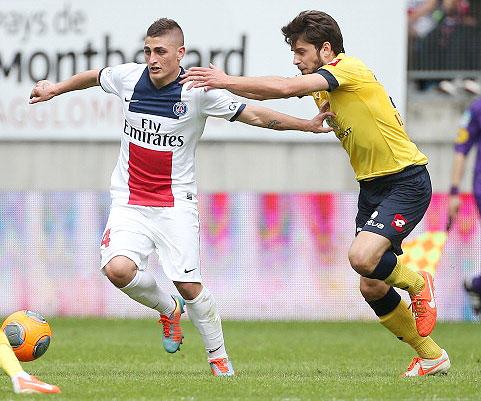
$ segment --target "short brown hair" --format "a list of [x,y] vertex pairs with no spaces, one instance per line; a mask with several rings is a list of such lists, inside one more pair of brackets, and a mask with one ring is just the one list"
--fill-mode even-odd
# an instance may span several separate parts
[[155,37],[162,36],[170,32],[175,31],[178,33],[181,40],[181,45],[184,46],[184,37],[183,32],[181,28],[177,22],[171,19],[165,18],[160,18],[151,24],[147,31],[146,36]]
[[336,21],[329,14],[316,10],[308,10],[302,12],[289,23],[281,29],[287,43],[292,47],[300,39],[312,44],[319,50],[324,42],[330,42],[333,51],[337,54],[344,52],[343,39],[340,29]]

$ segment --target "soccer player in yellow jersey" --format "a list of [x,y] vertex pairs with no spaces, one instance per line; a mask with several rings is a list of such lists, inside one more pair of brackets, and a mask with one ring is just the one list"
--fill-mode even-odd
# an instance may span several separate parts
[[[292,78],[274,77],[239,77],[227,75],[219,68],[191,68],[183,77],[183,82],[192,81],[190,87],[224,88],[236,94],[257,100],[311,95],[321,111],[329,110],[335,114],[329,123],[348,155],[360,186],[355,238],[349,250],[349,260],[352,267],[360,276],[360,291],[383,325],[397,337],[409,344],[417,353],[403,376],[421,376],[447,372],[450,366],[449,356],[429,336],[436,323],[436,310],[432,278],[427,272],[418,273],[399,263],[397,255],[402,254],[401,243],[423,217],[430,202],[432,189],[429,175],[425,166],[428,161],[409,138],[394,104],[374,75],[361,60],[344,54],[342,34],[337,23],[329,14],[318,11],[303,11],[281,30],[294,55],[293,62],[303,74]],[[408,291],[411,298],[412,314],[407,305],[393,287]]]
[[12,381],[13,387],[15,393],[60,393],[60,389],[58,387],[42,382],[35,377],[30,375],[23,370],[11,347],[7,338],[4,332],[0,329],[0,366],[10,377]]

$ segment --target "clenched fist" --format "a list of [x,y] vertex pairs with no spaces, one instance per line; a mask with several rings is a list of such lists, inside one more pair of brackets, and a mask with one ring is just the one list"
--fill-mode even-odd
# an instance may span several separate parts
[[31,92],[30,97],[29,103],[32,104],[49,100],[55,96],[56,94],[54,90],[55,86],[52,82],[46,80],[42,80],[37,82]]

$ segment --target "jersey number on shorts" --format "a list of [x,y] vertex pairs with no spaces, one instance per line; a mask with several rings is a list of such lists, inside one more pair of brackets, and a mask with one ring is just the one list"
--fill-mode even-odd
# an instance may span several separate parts
[[109,238],[110,232],[110,228],[106,230],[104,234],[101,242],[101,246],[103,246],[108,247],[110,243],[110,236]]

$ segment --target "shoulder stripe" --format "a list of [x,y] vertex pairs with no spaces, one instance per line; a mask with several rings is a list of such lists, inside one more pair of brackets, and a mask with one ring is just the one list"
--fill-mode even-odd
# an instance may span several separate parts
[[244,109],[246,106],[246,104],[241,104],[234,115],[229,121],[232,122],[234,122],[238,117]]
[[339,87],[339,84],[337,80],[332,73],[325,69],[321,68],[316,72],[318,73],[326,79],[329,85],[329,89],[328,90],[329,92],[333,91]]
[[106,92],[107,92],[103,87],[101,83],[101,82],[100,78],[102,73],[106,67],[101,68],[98,74],[97,80],[99,85],[102,89],[103,90]]

